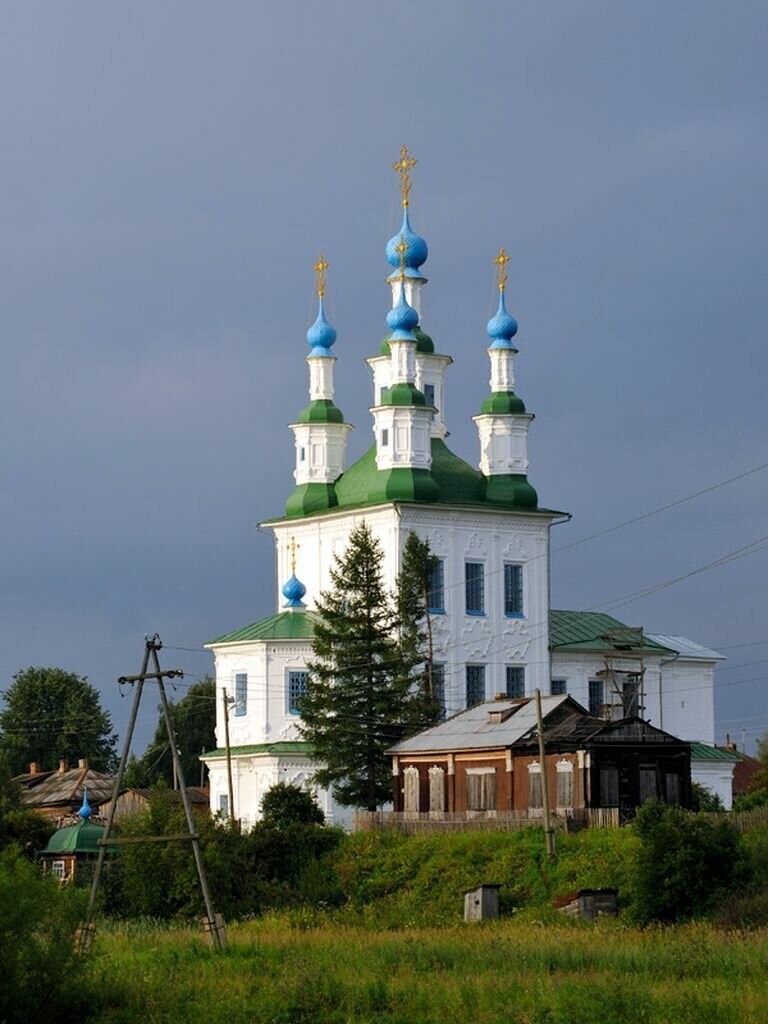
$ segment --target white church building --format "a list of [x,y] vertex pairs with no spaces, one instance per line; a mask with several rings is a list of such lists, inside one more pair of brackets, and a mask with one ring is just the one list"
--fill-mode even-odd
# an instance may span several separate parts
[[[290,426],[295,439],[295,485],[282,515],[264,524],[274,531],[277,569],[276,614],[218,637],[205,646],[214,652],[217,692],[217,749],[203,756],[210,773],[211,811],[229,811],[223,691],[230,697],[228,721],[234,814],[246,827],[258,820],[263,793],[279,780],[310,786],[316,764],[297,727],[310,656],[316,598],[330,586],[330,572],[352,529],[364,521],[383,547],[385,581],[393,590],[405,541],[411,530],[428,543],[437,560],[429,592],[434,682],[446,716],[502,693],[512,697],[566,692],[593,713],[610,718],[636,713],[681,739],[693,741],[693,775],[730,805],[733,763],[714,750],[714,669],[722,656],[683,637],[645,634],[601,613],[550,609],[550,527],[567,514],[541,506],[528,477],[527,435],[533,416],[517,393],[515,373],[517,321],[506,311],[506,252],[497,254],[499,308],[487,325],[491,391],[475,417],[480,457],[476,468],[449,450],[444,410],[450,355],[438,353],[420,321],[427,243],[411,227],[409,216],[412,159],[404,148],[395,168],[400,174],[404,215],[401,230],[386,245],[391,293],[387,339],[367,361],[372,377],[372,445],[360,459],[347,466],[346,447],[350,427],[334,400],[334,330],[323,312],[326,261],[318,261],[318,316],[308,333],[309,402]],[[336,805],[329,791],[314,789],[329,821],[347,823],[351,812]]]

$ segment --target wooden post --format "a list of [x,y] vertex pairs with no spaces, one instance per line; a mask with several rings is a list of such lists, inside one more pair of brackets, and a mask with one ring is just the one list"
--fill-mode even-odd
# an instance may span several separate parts
[[552,826],[550,811],[548,779],[543,730],[543,721],[540,690],[536,688],[535,694],[540,767],[541,771],[542,799],[547,858],[553,858],[555,854],[555,843],[554,830]]
[[224,713],[225,741],[228,787],[229,816],[233,829],[236,825],[234,811],[233,785],[229,728],[229,705],[230,703],[227,690],[225,687],[222,694]]

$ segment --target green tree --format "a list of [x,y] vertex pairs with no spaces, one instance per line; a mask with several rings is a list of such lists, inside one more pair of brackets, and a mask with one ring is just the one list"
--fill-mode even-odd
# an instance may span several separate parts
[[262,823],[266,826],[280,829],[292,824],[324,824],[324,815],[313,795],[299,786],[281,782],[270,787],[263,797],[261,806],[262,814]]
[[59,668],[31,667],[16,674],[10,687],[4,692],[5,708],[0,714],[0,750],[6,754],[11,771],[14,775],[26,771],[29,763],[34,761],[50,769],[62,758],[74,763],[80,758],[87,758],[93,769],[110,772],[116,767],[115,740],[109,713],[102,709],[98,692],[85,678]]
[[436,692],[432,671],[433,653],[431,622],[429,612],[429,588],[430,574],[437,560],[431,553],[428,542],[422,540],[411,530],[405,543],[400,574],[397,578],[396,601],[399,652],[403,671],[410,681],[410,707],[413,732],[439,722],[443,708]]
[[[185,781],[189,785],[198,784],[201,776],[201,763],[198,756],[205,750],[212,750],[215,745],[215,681],[207,675],[203,680],[191,686],[186,694],[178,703],[170,701],[172,718]],[[163,779],[169,786],[173,786],[173,768],[171,752],[164,718],[161,713],[152,741],[140,758],[131,757],[126,770],[126,785],[138,787],[148,787]]]
[[385,751],[409,731],[414,731],[409,675],[404,670],[397,637],[398,617],[383,581],[381,547],[364,522],[351,532],[346,552],[338,557],[331,572],[332,588],[319,596],[307,694],[302,698],[300,730],[304,738],[313,744],[318,758],[326,764],[315,776],[320,785],[331,786],[337,800],[345,806],[362,806],[372,810],[391,798],[391,772]]
[[715,822],[703,816],[689,814],[677,807],[668,806],[659,801],[648,801],[639,809],[633,826],[641,842],[638,854],[635,883],[634,917],[643,924],[653,920],[669,923],[705,914],[746,879],[747,862],[741,836],[726,818]]

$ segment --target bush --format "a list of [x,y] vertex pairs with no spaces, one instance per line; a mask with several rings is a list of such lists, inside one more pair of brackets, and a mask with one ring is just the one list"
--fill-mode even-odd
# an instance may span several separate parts
[[324,824],[324,815],[313,795],[299,786],[281,782],[272,786],[264,795],[261,805],[263,825],[280,829],[294,824]]
[[691,785],[691,806],[694,811],[701,812],[722,812],[726,810],[721,799],[718,795],[702,784],[694,781]]
[[0,987],[0,1020],[7,1024],[23,1024],[44,1017],[59,1022],[83,1020],[86,1015],[75,981],[83,966],[74,951],[74,931],[84,915],[86,894],[73,888],[60,888],[56,880],[41,875],[39,869],[24,859],[17,847],[10,847],[0,855],[0,959],[4,978]]
[[716,821],[687,813],[676,807],[670,807],[658,801],[649,801],[640,808],[633,827],[640,840],[637,862],[636,887],[632,915],[640,924],[655,921],[670,923],[706,914],[749,876],[744,847],[738,832],[726,819]]

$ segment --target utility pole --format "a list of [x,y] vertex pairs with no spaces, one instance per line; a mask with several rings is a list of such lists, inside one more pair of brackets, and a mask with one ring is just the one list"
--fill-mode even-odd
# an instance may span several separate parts
[[233,781],[232,775],[231,752],[229,729],[229,716],[230,700],[226,686],[222,692],[226,756],[228,787],[229,816],[232,827],[236,828],[236,822],[234,812]]
[[[162,643],[158,634],[145,637],[145,650],[139,675],[119,677],[118,684],[136,684],[133,702],[117,775],[109,807],[104,835],[99,841],[99,850],[88,903],[85,922],[78,932],[78,949],[83,954],[90,950],[94,928],[93,920],[98,890],[103,870],[107,847],[130,843],[144,843],[186,840],[191,842],[206,914],[205,926],[215,948],[221,950],[224,945],[224,927],[222,918],[214,910],[205,872],[201,851],[179,757],[170,709],[163,682],[164,678],[184,677],[181,669],[161,671],[158,656]],[[147,679],[156,680],[170,747],[175,777],[178,782],[188,828],[187,833],[164,836],[132,837],[123,839],[110,837],[114,821],[116,806],[125,771],[144,685]],[[150,658],[155,671],[148,671]]]
[[551,859],[555,854],[555,838],[551,820],[547,768],[545,756],[543,721],[540,690],[536,688],[535,695],[541,783],[542,787],[542,800],[544,820],[544,826],[547,857]]

